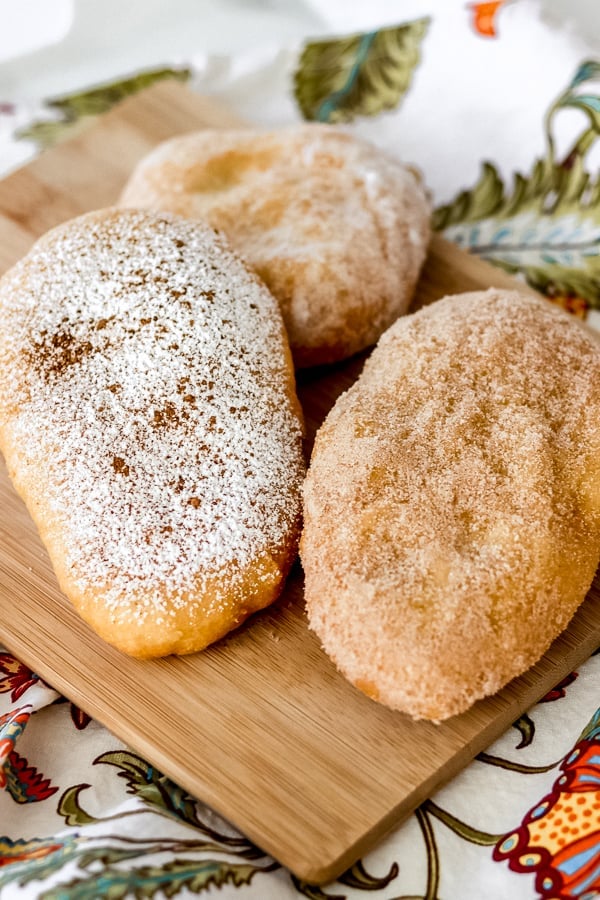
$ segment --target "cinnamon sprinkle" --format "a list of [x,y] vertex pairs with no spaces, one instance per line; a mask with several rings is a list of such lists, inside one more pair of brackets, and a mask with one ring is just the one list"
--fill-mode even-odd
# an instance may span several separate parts
[[68,555],[66,563],[81,590],[103,588],[103,601],[119,615],[165,615],[165,590],[173,607],[189,601],[188,592],[217,571],[235,571],[284,541],[299,517],[303,465],[299,417],[286,393],[285,338],[277,305],[269,293],[207,225],[170,216],[115,210],[89,214],[49,232],[0,283],[4,335],[0,347],[0,426],[10,442],[21,447],[19,478],[39,483],[39,498],[59,531]]

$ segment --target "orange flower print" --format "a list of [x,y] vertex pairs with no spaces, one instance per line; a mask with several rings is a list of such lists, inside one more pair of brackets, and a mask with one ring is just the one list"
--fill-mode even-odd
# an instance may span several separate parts
[[472,12],[473,16],[472,23],[476,32],[482,36],[487,37],[496,37],[497,34],[495,22],[497,13],[500,8],[507,0],[492,0],[492,2],[478,2],[470,4],[469,8]]
[[0,837],[0,867],[23,863],[39,863],[49,857],[54,857],[53,864],[57,867],[66,862],[68,858],[77,849],[77,835],[61,839],[43,839],[37,838],[12,840],[7,837]]
[[561,765],[562,773],[555,783],[550,793],[526,814],[520,826],[514,831],[502,838],[494,848],[493,857],[496,861],[507,861],[511,870],[521,873],[535,874],[535,886],[541,900],[596,900],[600,895],[600,708],[573,749]]
[[556,305],[580,319],[584,320],[587,316],[587,313],[590,305],[586,299],[573,294],[548,294],[548,299]]

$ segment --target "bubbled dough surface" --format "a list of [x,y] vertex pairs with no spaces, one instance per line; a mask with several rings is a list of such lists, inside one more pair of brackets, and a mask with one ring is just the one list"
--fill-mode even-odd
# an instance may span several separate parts
[[139,165],[122,195],[122,205],[164,209],[187,216],[203,218],[227,235],[235,248],[250,262],[280,303],[296,366],[325,363],[344,358],[375,342],[383,331],[409,306],[429,238],[429,207],[423,190],[413,173],[377,148],[330,126],[308,124],[272,132],[207,130],[168,141],[157,148]]
[[83,216],[48,233],[0,283],[3,328],[0,337],[0,441],[15,485],[26,501],[47,546],[62,589],[103,638],[136,657],[195,652],[277,597],[297,549],[303,472],[301,416],[297,402],[290,353],[277,304],[261,283],[207,226],[171,216],[108,209]]
[[413,316],[402,318],[382,337],[357,383],[337,402],[318,434],[305,486],[305,527],[301,543],[309,620],[328,653],[352,682],[377,700],[415,716],[440,720],[468,708],[476,699],[493,692],[534,663],[567,624],[589,588],[600,556],[600,350],[594,338],[545,300],[494,290],[445,298]]

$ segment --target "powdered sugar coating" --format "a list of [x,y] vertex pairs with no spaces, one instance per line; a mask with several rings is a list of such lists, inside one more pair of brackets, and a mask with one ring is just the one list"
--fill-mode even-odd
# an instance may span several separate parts
[[49,233],[0,283],[3,332],[0,350],[0,419],[4,448],[18,486],[39,478],[39,503],[44,505],[52,534],[59,532],[68,557],[63,562],[79,592],[102,590],[101,602],[116,612],[157,621],[190,600],[204,579],[226,571],[232,578],[260,556],[294,544],[299,515],[303,466],[300,423],[289,370],[289,353],[276,303],[262,284],[207,226],[166,215],[117,210],[88,214]]
[[301,547],[309,621],[342,671],[366,693],[413,716],[441,719],[462,711],[480,697],[493,692],[534,663],[566,625],[589,589],[600,555],[600,345],[583,328],[545,300],[508,292],[492,290],[446,298],[395,324],[384,334],[356,383],[338,401],[318,433],[305,486],[305,525]]
[[331,362],[356,352],[375,342],[384,329],[408,308],[429,239],[429,206],[424,189],[413,172],[375,146],[328,125],[309,123],[271,131],[248,129],[215,131],[209,129],[169,140],[155,149],[138,165],[123,193],[122,204],[164,210],[204,219],[223,232],[268,285],[281,306],[296,364],[302,366]]

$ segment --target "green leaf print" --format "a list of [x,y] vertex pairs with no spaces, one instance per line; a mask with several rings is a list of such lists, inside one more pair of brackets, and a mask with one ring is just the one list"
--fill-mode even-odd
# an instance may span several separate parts
[[[128,847],[102,846],[84,848],[78,857],[78,867],[86,870],[96,863],[100,863],[104,866],[112,865],[132,859],[139,858],[142,854],[160,851],[161,847],[161,841],[156,846],[152,846],[149,842],[147,847],[141,848],[137,846]],[[106,835],[103,839],[107,840],[114,839],[118,840],[119,838],[115,836]]]
[[[67,825],[73,827],[79,827],[114,821],[121,821],[126,818],[147,813],[171,817],[171,812],[163,807],[156,807],[150,804],[141,806],[124,812],[120,811],[114,814],[98,818],[90,815],[82,806],[80,795],[83,790],[90,788],[89,784],[82,783],[68,788],[63,794],[59,802],[57,809],[58,814],[63,816]],[[222,849],[213,845],[203,843],[201,849]]]
[[570,89],[574,88],[587,81],[596,79],[600,79],[600,62],[593,60],[585,60],[578,68],[570,84]]
[[381,890],[389,885],[389,883],[397,877],[399,870],[397,863],[393,863],[387,875],[381,877],[377,877],[372,875],[366,871],[361,860],[360,860],[337,879],[340,883],[355,889],[369,891],[376,891]]
[[471,843],[481,846],[490,846],[496,844],[498,840],[502,837],[502,834],[491,834],[475,828],[462,821],[437,805],[432,801],[428,799],[420,808],[421,812],[427,813],[435,817],[460,837]]
[[115,766],[119,771],[119,777],[126,781],[129,793],[138,797],[148,805],[169,811],[179,819],[195,826],[200,824],[197,817],[195,799],[168,779],[138,755],[128,751],[115,751],[102,754],[95,760],[95,764],[107,764]]
[[[389,885],[391,881],[397,877],[399,869],[397,864],[393,863],[388,873],[381,877],[374,876],[366,871],[361,859],[337,879],[339,884],[362,891],[377,891],[382,890]],[[299,893],[308,900],[346,900],[346,894],[340,894],[333,888],[334,893],[330,893],[324,889],[301,880],[291,875],[292,882]]]
[[294,92],[299,107],[305,119],[331,123],[351,121],[357,116],[371,116],[397,107],[408,89],[415,69],[420,59],[420,45],[429,24],[429,18],[422,18],[405,24],[342,38],[309,42],[304,46],[294,77]]
[[337,893],[333,894],[327,893],[324,890],[317,886],[301,880],[292,875],[291,879],[294,886],[300,895],[308,900],[346,900],[346,895]]
[[596,133],[600,133],[600,97],[594,94],[577,93],[575,89],[579,88],[583,84],[589,81],[600,80],[600,62],[593,60],[587,60],[579,66],[568,88],[555,102],[551,108],[549,115],[551,116],[560,108],[569,107],[581,109],[589,118],[591,126]]
[[58,118],[36,121],[14,134],[17,139],[34,141],[40,149],[46,148],[61,139],[74,133],[75,126],[80,127],[91,118],[107,111],[118,102],[159,81],[167,79],[187,80],[191,74],[189,69],[160,68],[143,72],[130,77],[87,90],[48,100],[45,104],[49,110],[56,114]]
[[540,774],[548,772],[560,765],[561,759],[545,765],[532,766],[516,762],[482,752],[475,756],[477,760],[486,764],[510,771],[518,772],[522,774]]
[[0,894],[7,885],[17,882],[20,886],[52,876],[75,857],[82,852],[82,846],[86,846],[86,840],[74,834],[73,836],[42,839],[18,840],[13,842],[6,838],[0,839],[0,849],[4,863],[0,870]]
[[434,218],[434,228],[443,231],[444,236],[511,273],[522,273],[533,287],[550,294],[573,295],[586,299],[592,306],[600,307],[600,180],[591,181],[579,157],[570,169],[550,168],[546,161],[538,160],[529,177],[515,176],[513,190],[497,195],[500,178],[492,164],[486,163],[481,179],[472,191],[463,193],[452,203],[437,209]]
[[600,133],[600,98],[596,96],[580,94],[581,95],[572,95],[561,102],[560,106],[564,108],[566,107],[579,108],[589,117],[591,126],[596,132]]
[[[585,157],[600,138],[600,96],[592,93],[576,94],[572,89],[592,79],[600,78],[600,64],[590,60],[580,67],[566,91],[551,105],[546,117],[548,155],[534,163],[528,175],[516,173],[511,187],[506,186],[492,162],[484,163],[480,179],[472,189],[460,192],[453,201],[437,208],[432,224],[449,239],[509,272],[522,274],[532,286],[552,296],[567,298],[581,298],[586,304],[600,309],[600,175],[593,176],[586,170]],[[557,162],[551,124],[562,108],[577,106],[586,113],[590,125],[578,137],[563,160]]]
[[438,230],[446,229],[452,225],[478,221],[496,213],[501,206],[504,198],[504,186],[494,166],[490,163],[484,162],[481,177],[473,189],[463,191],[449,204],[438,208],[434,214],[433,225]]
[[82,783],[67,789],[63,794],[59,802],[57,810],[58,814],[64,817],[65,823],[69,826],[82,826],[95,823],[97,820],[91,816],[81,807],[79,796],[82,790],[89,788],[90,784]]
[[[276,862],[257,867],[247,862],[236,863],[220,859],[189,859],[178,854],[205,852],[206,846],[193,841],[161,839],[155,842],[123,836],[102,834],[97,836],[104,843],[94,847],[94,838],[75,834],[66,838],[10,842],[9,838],[0,839],[0,851],[5,864],[0,870],[0,890],[10,884],[27,885],[33,882],[42,882],[58,873],[69,863],[75,864],[79,872],[69,883],[57,884],[45,891],[41,885],[34,896],[55,900],[104,897],[119,898],[131,895],[138,897],[153,897],[160,890],[160,896],[174,897],[184,886],[190,893],[199,893],[213,886],[218,888],[227,883],[239,886],[249,883],[256,872],[268,872],[280,867]],[[146,857],[154,857],[163,853],[176,854],[175,858],[163,865],[148,865],[131,868],[131,861]],[[74,871],[70,865],[69,876]]]
[[421,830],[425,844],[427,855],[427,885],[423,900],[438,900],[438,892],[440,873],[439,856],[434,831],[427,812],[424,805],[415,810],[415,816]]
[[[178,820],[194,827],[205,839],[203,845],[204,850],[212,852],[231,852],[241,858],[248,860],[257,860],[265,857],[265,853],[242,835],[232,834],[214,828],[200,818],[200,809],[197,800],[136,754],[128,751],[114,751],[105,753],[96,758],[95,764],[107,764],[118,768],[118,776],[126,781],[128,789],[127,793],[134,795],[144,802],[149,811],[175,816]],[[68,811],[65,804],[69,802],[73,808],[70,812],[77,815],[87,815],[79,806],[79,790],[86,785],[72,787],[63,797],[65,809],[58,809],[63,814]],[[119,816],[136,815],[145,810],[132,810]],[[73,809],[76,803],[78,812]]]
[[106,865],[99,871],[86,876],[77,877],[68,882],[39,894],[40,900],[93,900],[100,897],[106,900],[120,900],[131,895],[137,898],[174,897],[184,889],[189,893],[198,894],[212,887],[219,888],[226,884],[232,884],[236,887],[249,884],[256,873],[262,869],[246,864],[237,864],[212,860],[193,861],[182,859],[176,859],[162,866],[146,866],[122,871],[113,865]]
[[531,745],[535,735],[535,724],[528,714],[524,713],[516,722],[514,722],[512,727],[519,731],[521,738],[519,742],[516,746],[516,749],[522,749]]

